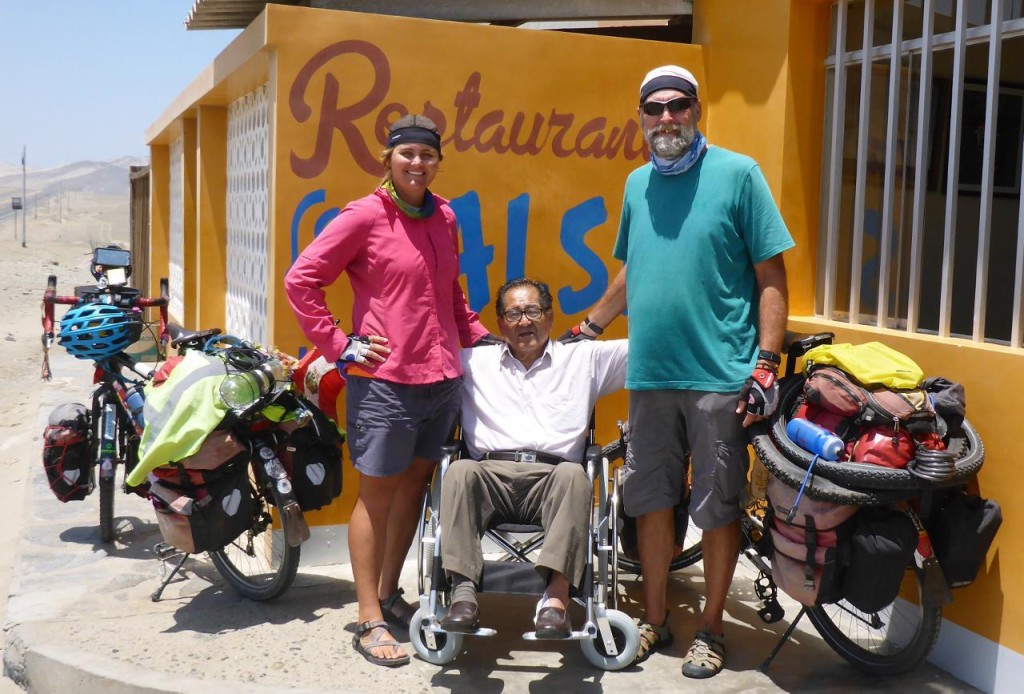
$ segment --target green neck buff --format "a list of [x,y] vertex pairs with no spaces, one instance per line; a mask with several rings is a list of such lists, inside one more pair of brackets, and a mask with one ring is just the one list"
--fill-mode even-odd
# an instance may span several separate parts
[[389,194],[392,200],[404,214],[414,219],[422,219],[428,217],[434,212],[435,204],[433,195],[428,189],[425,194],[423,206],[419,207],[414,206],[403,200],[397,192],[392,181],[390,180],[381,185]]

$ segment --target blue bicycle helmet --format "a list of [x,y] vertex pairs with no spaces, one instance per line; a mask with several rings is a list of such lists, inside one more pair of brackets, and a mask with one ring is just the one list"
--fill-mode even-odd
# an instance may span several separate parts
[[69,353],[77,358],[88,360],[96,360],[110,357],[119,353],[139,339],[142,329],[142,320],[136,312],[101,303],[88,303],[73,307],[62,317],[59,342]]

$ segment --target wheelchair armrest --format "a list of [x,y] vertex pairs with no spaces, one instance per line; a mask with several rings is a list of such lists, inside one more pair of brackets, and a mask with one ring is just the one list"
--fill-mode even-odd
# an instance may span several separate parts
[[603,451],[602,447],[596,444],[592,444],[586,448],[584,462],[591,480],[595,479],[598,474],[600,474]]
[[453,441],[446,444],[441,447],[441,456],[439,468],[439,473],[442,478],[447,471],[447,468],[454,462],[459,459],[461,451],[461,444],[457,441]]

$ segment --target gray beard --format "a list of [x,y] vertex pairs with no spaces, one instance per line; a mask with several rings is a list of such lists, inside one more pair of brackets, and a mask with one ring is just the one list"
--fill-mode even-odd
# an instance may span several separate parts
[[696,127],[684,128],[680,127],[674,132],[664,132],[655,127],[646,131],[645,136],[649,146],[653,153],[661,159],[674,160],[681,158],[687,151],[694,141],[696,134]]

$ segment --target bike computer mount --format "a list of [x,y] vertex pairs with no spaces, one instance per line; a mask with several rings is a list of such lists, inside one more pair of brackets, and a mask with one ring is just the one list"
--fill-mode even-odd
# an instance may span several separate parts
[[129,308],[134,305],[134,300],[141,296],[141,290],[129,287],[128,280],[132,273],[132,255],[130,251],[113,244],[107,246],[94,248],[89,271],[97,281],[96,285],[75,286],[75,296],[85,302],[101,302]]
[[132,258],[131,251],[114,245],[109,245],[105,247],[98,247],[94,249],[90,269],[93,276],[99,281],[107,286],[118,286],[127,284],[128,277],[130,277],[132,269]]

